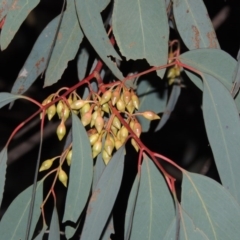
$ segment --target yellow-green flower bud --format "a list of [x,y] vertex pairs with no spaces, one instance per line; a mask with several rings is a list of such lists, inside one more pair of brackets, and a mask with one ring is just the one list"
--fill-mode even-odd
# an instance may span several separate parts
[[123,127],[119,130],[120,134],[120,139],[123,141],[125,141],[128,136],[128,131],[126,127],[125,126],[121,126]]
[[92,148],[92,150],[93,158],[94,158],[101,152],[102,148],[102,142],[101,141],[97,141],[96,144],[95,142]]
[[134,147],[137,152],[139,151],[139,147],[135,140],[132,138],[131,141],[132,146]]
[[116,105],[117,109],[121,112],[124,112],[125,110],[125,105],[124,101],[120,98],[117,102]]
[[67,120],[70,114],[70,111],[66,104],[64,104],[64,107],[62,113],[62,118],[65,122]]
[[114,148],[114,144],[110,138],[111,137],[107,137],[105,141],[104,148],[106,152],[107,152],[110,157]]
[[81,115],[82,115],[89,111],[91,107],[89,103],[86,103],[81,109],[80,111]]
[[99,137],[99,134],[97,133],[93,134],[89,137],[90,144],[93,145],[95,144]]
[[158,115],[151,111],[144,111],[146,112],[142,112],[141,115],[147,119],[150,120],[156,120],[161,118],[158,116]]
[[113,120],[112,125],[118,129],[122,128],[121,127],[121,123],[119,119],[115,116]]
[[111,112],[110,111],[109,109],[109,105],[106,103],[102,105],[102,110],[107,113]]
[[67,100],[68,103],[71,107],[72,102],[73,104],[72,96],[70,95]]
[[50,159],[46,160],[42,163],[40,168],[39,171],[40,172],[48,169],[52,166],[53,162],[53,159]]
[[110,156],[104,149],[102,153],[102,157],[103,159],[105,164],[107,165],[109,162],[111,158],[111,154]]
[[89,110],[89,112],[87,112],[84,114],[83,114],[81,118],[81,123],[82,121],[83,126],[88,126],[86,125],[90,124],[92,118],[92,114]]
[[95,121],[95,127],[97,130],[99,134],[102,130],[104,125],[104,118],[103,120],[102,116],[97,116],[96,120]]
[[117,151],[123,144],[123,142],[117,139],[115,139],[115,147]]
[[118,130],[115,126],[111,125],[111,127],[110,127],[112,132],[116,137]]
[[130,102],[131,98],[131,93],[127,90],[126,89],[123,93],[123,101],[124,101],[126,105]]
[[67,186],[68,177],[67,174],[65,172],[65,170],[64,172],[61,168],[58,174],[58,178],[61,183],[62,181],[62,183],[66,188]]
[[108,91],[104,92],[104,93],[101,98],[100,104],[102,105],[107,102],[111,99],[112,93],[109,89]]
[[70,104],[71,109],[79,110],[80,109],[86,104],[86,101],[81,99],[74,101]]
[[138,136],[136,137],[140,137],[142,130],[142,128],[139,122],[135,122],[133,126],[133,130],[132,128],[133,132]]
[[139,100],[136,94],[133,93],[132,96],[132,101],[135,108],[138,109],[139,107]]
[[54,103],[53,105],[52,105],[47,109],[47,113],[49,121],[53,118],[52,117],[56,114],[56,107]]
[[130,100],[126,107],[129,113],[132,114],[134,112],[135,108],[133,104],[133,102],[134,101]]
[[66,157],[67,163],[69,167],[71,165],[72,157],[72,148],[68,153]]
[[61,119],[62,115],[62,110],[63,112],[64,105],[62,101],[59,101],[57,105],[57,113],[60,119]]
[[57,128],[57,131],[56,131],[59,141],[61,141],[65,135],[66,133],[66,129],[65,125],[63,121],[61,121],[61,122]]
[[120,91],[118,87],[117,89],[113,91],[111,98],[112,105],[114,106],[120,98]]

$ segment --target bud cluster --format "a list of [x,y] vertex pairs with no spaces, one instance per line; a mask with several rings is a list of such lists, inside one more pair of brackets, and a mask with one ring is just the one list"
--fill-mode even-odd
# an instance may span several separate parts
[[[72,111],[79,115],[83,126],[87,127],[88,131],[89,140],[92,147],[92,155],[94,159],[98,154],[102,153],[102,157],[106,164],[108,163],[112,156],[114,149],[118,150],[126,141],[129,135],[128,129],[121,123],[120,119],[111,112],[111,108],[115,107],[121,115],[124,120],[138,137],[141,135],[142,128],[135,115],[141,115],[149,120],[160,119],[154,112],[148,111],[140,113],[134,113],[139,107],[139,99],[133,90],[121,85],[112,87],[100,95],[93,92],[91,92],[87,99],[84,100],[79,97],[75,92],[71,93],[67,101],[60,100],[57,105],[53,104],[46,110],[49,121],[57,113],[61,121],[57,129],[57,135],[60,141],[62,140],[66,133],[66,128],[64,123],[67,119]],[[43,103],[43,105],[50,103],[55,95],[51,94]],[[138,152],[139,147],[136,141],[132,137],[131,143]],[[70,161],[67,157],[68,164],[70,165]]]

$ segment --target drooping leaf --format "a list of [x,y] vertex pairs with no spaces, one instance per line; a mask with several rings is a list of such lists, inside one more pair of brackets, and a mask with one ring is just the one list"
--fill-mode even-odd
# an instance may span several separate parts
[[19,94],[23,94],[30,87],[40,74],[44,71],[46,67],[46,63],[49,53],[55,34],[60,17],[59,15],[58,17],[54,18],[45,28],[40,35],[34,45],[27,59],[19,73],[19,74],[12,88],[11,93]]
[[168,120],[171,114],[175,107],[181,92],[181,87],[178,85],[174,85],[172,88],[170,96],[166,107],[160,121],[155,130],[156,131],[160,130],[165,124]]
[[[237,64],[236,60],[227,53],[221,50],[217,49],[198,49],[196,50],[188,51],[180,56],[180,61],[185,64],[203,73],[209,74],[220,80],[225,87],[230,91],[232,90],[232,82]],[[203,86],[201,78],[197,75],[185,69],[185,71],[188,76],[195,85],[202,90]],[[235,100],[240,113],[240,95],[238,95]]]
[[176,217],[174,217],[169,226],[168,231],[167,229],[166,233],[162,239],[165,240],[176,240],[176,239],[180,240],[182,239],[178,239],[178,231],[176,223],[177,222],[176,219],[177,221]]
[[[6,211],[1,220],[0,225],[0,233],[1,239],[16,240],[25,239],[25,235],[26,231],[28,217],[32,191],[32,186],[30,186],[16,197]],[[35,201],[34,209],[32,217],[30,235],[31,238],[35,228],[41,212],[40,207],[43,200],[42,198],[43,190],[43,181],[39,181],[37,185]]]
[[224,240],[229,239],[234,240],[238,240],[240,235],[240,230],[239,226],[240,218],[240,206],[226,189],[215,181],[207,177],[196,174],[183,171],[182,194],[182,207],[186,213],[191,219],[190,228],[193,223],[195,228],[199,229],[209,240]]
[[[167,94],[168,92],[167,87],[163,86],[163,89],[160,88],[159,85],[153,84],[147,80],[141,80],[138,85],[137,90],[137,94],[139,98],[140,103],[139,108],[139,112],[148,111],[152,111],[156,113],[159,113],[164,111],[167,103]],[[151,123],[152,122],[142,117],[138,119],[142,126],[142,131],[144,132],[148,131]]]
[[0,15],[0,21],[6,16],[8,12],[10,7],[11,7],[12,3],[13,0],[1,0],[0,5],[0,10],[1,8]]
[[98,182],[96,187],[91,197],[87,210],[86,218],[85,222],[81,236],[81,240],[86,240],[99,239],[106,224],[116,199],[120,186],[122,178],[124,165],[124,160],[125,150],[122,146],[114,155],[106,167]]
[[202,0],[173,0],[173,8],[174,16],[177,28],[182,39],[185,44],[189,49],[208,48],[218,48],[220,47],[217,39],[215,31],[213,27],[206,8]]
[[1,206],[4,190],[6,175],[7,161],[8,157],[7,159],[7,149],[5,146],[5,149],[4,147],[0,153],[0,206]]
[[110,0],[97,0],[99,7],[100,12],[104,10],[110,2]]
[[124,233],[124,239],[127,240],[129,239],[131,233],[132,223],[134,213],[136,202],[139,186],[140,180],[140,176],[141,175],[137,174],[134,181],[131,191],[128,201],[127,209],[126,212],[125,216]]
[[89,54],[86,48],[82,48],[80,51],[79,55],[78,56],[77,62],[78,78],[80,82],[85,77],[87,69],[88,62],[89,58]]
[[223,185],[233,196],[240,204],[240,188],[239,190],[240,180],[239,175],[240,163],[239,159],[240,153],[239,142],[240,144],[240,124],[238,112],[235,104],[229,91],[216,79],[212,76],[204,73],[203,109],[203,115],[207,134],[221,180]]
[[67,8],[64,14],[58,34],[58,35],[51,57],[48,68],[47,68],[45,77],[44,86],[48,86],[53,84],[57,82],[61,77],[63,73],[66,68],[69,61],[75,58],[75,56],[79,48],[79,46],[83,38],[83,34],[80,28],[76,13],[75,2],[72,0],[67,2]]
[[57,211],[56,206],[54,206],[51,220],[49,231],[49,235],[48,240],[60,240],[60,231],[58,215]]
[[69,146],[72,142],[72,129],[71,127],[69,131],[66,139],[65,142],[63,149],[66,150],[68,147],[69,149]]
[[180,213],[181,217],[180,228],[179,238],[182,240],[187,240],[191,239],[198,240],[210,240],[202,231],[194,226],[192,219],[189,217],[183,209],[179,209],[181,210]]
[[72,146],[72,158],[69,175],[69,181],[64,214],[63,221],[71,221],[76,223],[87,201],[89,194],[92,182],[93,172],[93,163],[91,147],[87,133],[80,120],[73,112],[72,114],[72,137],[73,141]]
[[9,103],[10,103],[15,100],[19,98],[21,98],[21,96],[13,94],[11,94],[7,92],[1,92],[0,95],[0,108],[1,108]]
[[76,6],[77,12],[81,27],[85,35],[95,50],[99,55],[104,62],[118,79],[123,79],[123,75],[113,62],[108,56],[111,56],[117,59],[121,59],[111,44],[108,37],[101,18],[99,7],[98,3],[94,0],[76,0]]
[[[151,66],[160,66],[166,64],[168,59],[168,51],[169,29],[168,20],[166,10],[166,4],[164,0],[131,0],[133,1],[125,0],[117,0],[114,2],[113,19],[113,32],[121,52],[126,58],[135,60],[140,59],[146,59]],[[163,77],[165,70],[166,69],[157,71],[158,76]]]
[[33,239],[36,240],[42,240],[45,232],[46,232],[48,226],[46,225],[44,225],[42,229],[38,235]]
[[143,160],[139,190],[137,198],[136,205],[134,213],[133,220],[131,235],[130,239],[133,240],[146,239],[150,240],[157,239],[162,239],[165,235],[175,215],[174,202],[164,178],[161,173],[152,162],[146,155]]
[[9,9],[3,28],[1,32],[0,40],[1,42],[1,48],[2,50],[6,49],[18,30],[21,25],[26,18],[33,9],[37,6],[40,1],[41,0],[30,0],[32,1],[26,0],[19,0],[17,1],[13,1],[11,6]]
[[240,57],[239,59],[240,50],[239,50],[237,58],[238,62],[236,67],[235,70],[233,78],[234,88],[232,90],[232,96],[234,96],[238,93],[240,86]]
[[113,217],[112,213],[111,216],[110,216],[107,224],[105,229],[104,230],[103,237],[102,235],[101,240],[111,240],[110,236],[115,233],[114,228]]

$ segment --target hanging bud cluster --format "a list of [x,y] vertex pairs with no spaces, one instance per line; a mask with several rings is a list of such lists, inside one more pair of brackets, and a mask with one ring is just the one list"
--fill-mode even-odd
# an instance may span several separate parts
[[[111,107],[115,107],[132,130],[139,138],[142,130],[141,126],[136,117],[136,115],[141,115],[149,120],[160,119],[154,112],[148,111],[141,113],[134,113],[139,107],[139,100],[134,91],[122,85],[110,88],[102,94],[90,93],[87,99],[84,100],[79,97],[75,92],[70,95],[67,101],[60,100],[55,107],[55,103],[46,110],[49,120],[57,113],[61,121],[57,129],[57,135],[60,141],[62,140],[66,133],[65,121],[68,119],[71,111],[79,115],[81,121],[83,126],[87,127],[88,131],[89,140],[92,147],[92,153],[93,159],[101,153],[104,161],[107,164],[111,158],[114,151],[119,149],[126,141],[128,139],[129,133],[128,129],[123,125],[118,117],[112,114]],[[52,93],[43,103],[43,105],[50,103],[54,97]],[[134,148],[138,151],[139,147],[136,141],[132,137],[131,142]],[[71,162],[71,150],[66,158],[69,166]]]

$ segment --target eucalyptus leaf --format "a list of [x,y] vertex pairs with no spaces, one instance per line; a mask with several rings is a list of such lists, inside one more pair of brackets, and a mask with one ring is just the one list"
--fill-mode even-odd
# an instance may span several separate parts
[[215,31],[213,27],[206,8],[202,0],[173,0],[173,8],[174,16],[177,28],[182,39],[185,44],[189,49],[208,48],[220,48],[216,35]]
[[231,195],[225,188],[215,181],[207,177],[196,174],[183,171],[182,192],[181,196],[182,202],[182,207],[183,209],[191,220],[191,221],[187,223],[186,218],[183,220],[188,228],[192,228],[192,224],[203,233],[206,239],[213,240],[224,240],[229,239],[234,240],[238,240],[240,235],[240,230],[239,226],[240,218],[240,206]]
[[67,67],[68,62],[74,58],[77,53],[80,44],[83,38],[83,34],[80,28],[76,13],[75,4],[75,0],[70,0],[72,1],[67,1],[67,8],[64,13],[60,28],[58,34],[58,35],[51,57],[45,76],[44,86],[48,86],[53,84],[57,82],[61,77],[64,71]]
[[1,46],[1,50],[2,50],[6,49],[18,30],[23,22],[32,10],[37,6],[40,1],[41,0],[30,0],[32,1],[26,0],[20,0],[16,1],[13,1],[11,6],[8,11],[8,13],[6,17],[5,22],[2,29],[0,38]]
[[81,48],[79,55],[78,54],[77,65],[78,77],[79,81],[83,80],[86,74],[87,68],[89,57],[89,53],[86,48]]
[[[25,239],[29,209],[30,204],[31,200],[32,190],[32,185],[19,194],[13,201],[4,214],[1,220],[0,225],[0,233],[1,239],[14,240]],[[35,202],[32,218],[30,234],[31,238],[41,213],[40,207],[42,203],[43,199],[43,181],[39,181],[37,185],[36,193]]]
[[125,148],[121,147],[113,156],[110,161],[107,165],[97,184],[97,185],[91,197],[87,210],[86,218],[81,236],[81,240],[86,240],[99,239],[111,213],[114,204],[120,187],[123,173],[125,154]]
[[69,175],[69,181],[66,200],[63,221],[71,221],[76,223],[82,211],[86,204],[89,194],[92,182],[93,172],[93,166],[92,153],[90,144],[88,136],[85,129],[80,120],[73,112],[72,114],[72,158]]
[[235,104],[230,93],[219,81],[212,76],[204,73],[203,109],[203,115],[208,138],[213,152],[215,162],[223,185],[240,204],[240,188],[239,190],[240,180],[239,175],[240,163],[239,159],[240,153],[239,142],[240,144],[240,124],[238,112]]
[[8,12],[10,7],[11,7],[13,0],[1,0],[0,5],[1,12],[0,13],[0,21],[6,16]]
[[102,235],[101,240],[110,240],[111,238],[110,239],[111,234],[114,234],[115,233],[114,228],[113,217],[112,213],[111,216],[110,216],[107,224],[105,229],[104,230],[103,237]]
[[47,228],[47,225],[45,224],[40,232],[34,239],[35,240],[42,240],[45,232],[46,232]]
[[0,95],[0,108],[1,108],[9,103],[10,103],[19,98],[23,98],[21,96],[13,94],[6,92],[1,92]]
[[7,156],[7,149],[5,146],[5,149],[4,147],[0,153],[0,207],[1,205],[4,191],[6,175],[7,161],[8,157]]
[[145,156],[144,157],[141,172],[141,176],[139,189],[134,213],[133,220],[131,235],[130,240],[136,240],[143,239],[154,240],[163,239],[175,215],[174,202],[169,189],[165,180],[160,171],[156,167],[152,160]]
[[57,211],[56,206],[54,206],[51,220],[49,231],[49,235],[48,240],[60,240],[60,231],[58,215]]
[[[151,66],[159,66],[167,64],[168,56],[168,50],[169,30],[168,19],[166,11],[166,4],[164,0],[131,0],[133,1],[125,0],[115,0],[113,14],[113,32],[116,39],[122,55],[126,57],[127,60],[131,59],[136,60],[145,58]],[[162,78],[165,72],[165,69],[156,71],[158,75]]]

